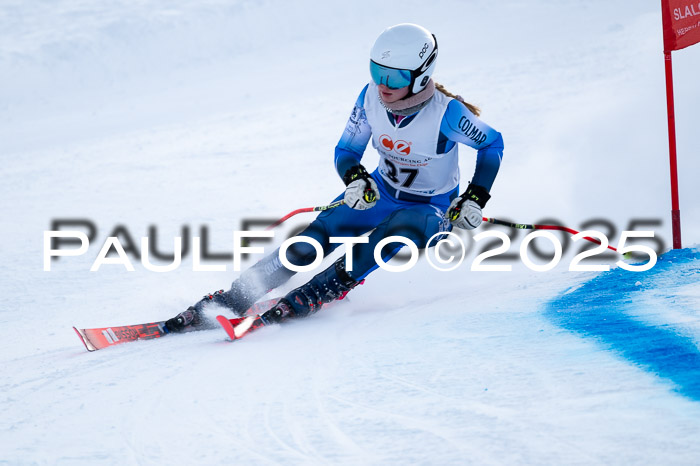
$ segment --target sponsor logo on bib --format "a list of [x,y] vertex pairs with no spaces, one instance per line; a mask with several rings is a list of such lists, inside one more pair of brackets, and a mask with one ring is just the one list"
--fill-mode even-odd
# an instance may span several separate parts
[[408,156],[411,151],[411,143],[403,140],[398,140],[394,142],[391,137],[386,134],[382,134],[379,138],[379,143],[382,148],[388,151],[392,151],[397,154],[403,156]]

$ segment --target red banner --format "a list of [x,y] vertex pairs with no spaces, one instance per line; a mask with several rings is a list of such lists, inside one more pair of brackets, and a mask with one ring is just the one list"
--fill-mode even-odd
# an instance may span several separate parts
[[664,51],[667,52],[684,48],[694,44],[700,42],[700,0],[661,0],[662,6],[662,14],[664,41]]

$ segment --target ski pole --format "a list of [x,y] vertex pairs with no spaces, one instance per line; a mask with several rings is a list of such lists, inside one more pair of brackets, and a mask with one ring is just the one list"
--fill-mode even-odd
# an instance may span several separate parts
[[[488,218],[484,217],[483,221],[494,224],[499,225],[507,226],[512,228],[521,229],[544,230],[551,230],[564,231],[574,235],[578,234],[579,232],[573,229],[567,227],[555,225],[527,224],[512,223],[493,218]],[[587,237],[583,238],[587,240],[600,245],[601,243],[598,239]],[[617,252],[617,249],[608,245],[607,248]]]
[[266,230],[273,229],[293,216],[301,213],[314,212],[319,212],[329,210],[340,206],[344,204],[344,200],[342,199],[327,205],[305,208],[298,209],[291,212],[287,214],[266,228]]
[[[546,230],[551,230],[564,231],[573,235],[580,233],[573,229],[564,226],[552,225],[530,224],[524,224],[508,222],[499,219],[483,217],[483,221],[494,224],[519,229]],[[341,199],[330,204],[321,206],[311,207],[298,209],[291,212],[282,217],[266,228],[268,230],[275,228],[292,217],[300,213],[319,212],[332,209],[344,204],[344,200]],[[602,244],[599,240],[589,237],[583,237],[587,240],[597,244]],[[617,252],[617,249],[608,245],[607,248]]]

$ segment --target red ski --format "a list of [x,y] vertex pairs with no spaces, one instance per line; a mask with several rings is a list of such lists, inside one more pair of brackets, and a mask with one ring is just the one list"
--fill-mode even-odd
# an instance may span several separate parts
[[[251,331],[255,330],[266,325],[262,320],[259,314],[272,308],[279,299],[266,302],[261,306],[256,305],[250,309],[246,316],[232,319],[219,315],[215,318],[221,327],[225,330],[231,341],[235,341]],[[342,300],[347,296],[347,291],[338,298],[338,301]],[[255,308],[256,314],[250,313]],[[334,304],[330,302],[325,308]],[[363,279],[360,284],[364,283]]]
[[225,318],[227,317],[220,315],[216,317],[217,321],[226,332],[229,337],[232,341],[240,338],[247,333],[257,329],[265,325],[259,315],[254,315],[232,319]]
[[165,321],[142,324],[101,328],[83,329],[73,328],[76,332],[88,351],[93,351],[115,345],[137,340],[144,340],[158,338],[168,334],[164,328]]
[[[132,341],[153,339],[173,334],[169,332],[165,329],[165,321],[158,321],[149,323],[133,325],[107,327],[103,328],[80,329],[73,327],[75,331],[88,351],[94,351],[105,348]],[[278,299],[271,299],[254,304],[246,313],[247,316],[257,317],[258,314],[269,309],[277,303]],[[185,328],[182,333],[186,332],[216,328],[215,326],[212,327],[193,327]],[[230,319],[230,325],[239,325],[246,317]]]

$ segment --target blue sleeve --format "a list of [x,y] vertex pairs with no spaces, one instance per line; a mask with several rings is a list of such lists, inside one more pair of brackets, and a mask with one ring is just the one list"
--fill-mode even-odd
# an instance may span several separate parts
[[443,136],[448,140],[464,144],[478,150],[475,171],[471,183],[481,186],[490,191],[499,169],[503,154],[504,142],[501,134],[482,121],[460,102],[456,100],[451,100],[442,119],[440,130]]
[[361,92],[356,102],[352,112],[348,120],[344,131],[338,143],[335,148],[335,163],[336,169],[341,178],[349,168],[359,164],[369,141],[371,136],[371,128],[368,124],[364,108],[364,100],[368,85],[366,85]]

